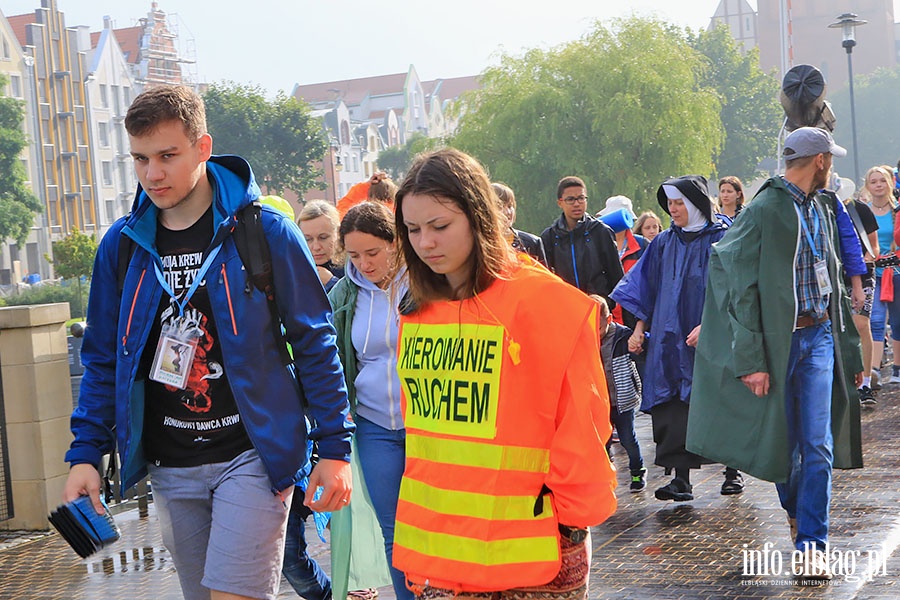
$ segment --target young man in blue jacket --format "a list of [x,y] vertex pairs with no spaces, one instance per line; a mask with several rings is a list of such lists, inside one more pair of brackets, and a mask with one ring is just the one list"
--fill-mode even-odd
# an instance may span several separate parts
[[[295,483],[305,464],[307,432],[304,410],[317,425],[309,435],[318,441],[320,460],[313,471],[305,498],[296,498],[319,512],[338,509],[349,501],[351,491],[349,407],[327,301],[310,254],[295,223],[264,206],[261,213],[263,233],[272,249],[272,270],[279,316],[293,351],[293,362],[285,366],[265,295],[250,282],[235,245],[236,213],[260,196],[250,167],[242,158],[211,156],[212,140],[207,132],[202,98],[185,86],[158,86],[136,97],[125,119],[139,185],[132,214],[116,222],[101,241],[95,262],[82,357],[85,367],[78,407],[72,415],[73,442],[65,458],[72,465],[63,495],[66,502],[87,494],[100,513],[98,464],[117,439],[123,490],[132,486],[149,471],[164,542],[173,557],[185,599],[276,598],[281,574],[284,533]],[[121,235],[131,237],[135,248],[120,290],[117,269]]]

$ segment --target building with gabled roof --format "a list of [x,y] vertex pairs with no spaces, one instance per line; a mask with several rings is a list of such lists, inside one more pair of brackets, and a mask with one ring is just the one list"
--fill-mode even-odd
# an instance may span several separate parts
[[448,136],[454,132],[458,124],[458,116],[451,116],[446,112],[449,105],[459,99],[463,94],[480,88],[479,78],[475,76],[464,76],[455,78],[439,79],[423,82],[423,87],[429,111],[429,136],[443,138]]
[[710,20],[709,30],[719,23],[725,23],[728,27],[731,34],[744,52],[758,46],[757,25],[757,13],[746,0],[721,0]]
[[407,72],[305,85],[295,85],[291,95],[310,105],[314,115],[321,119],[329,141],[329,149],[324,162],[326,191],[311,190],[307,195],[308,199],[326,199],[333,202],[342,197],[351,186],[370,177],[377,170],[377,154],[385,148],[406,143],[412,135],[419,134],[431,137],[446,137],[455,130],[457,120],[446,117],[447,106],[466,91],[478,89],[478,77],[460,77],[422,82],[412,64]]
[[295,85],[292,95],[299,100],[306,102],[314,109],[333,108],[339,100],[347,106],[351,118],[354,122],[367,124],[383,120],[388,111],[395,111],[401,120],[400,138],[396,143],[405,143],[407,138],[415,132],[420,132],[427,135],[427,112],[424,89],[414,66],[411,65],[407,72],[387,75],[321,83],[309,85]]

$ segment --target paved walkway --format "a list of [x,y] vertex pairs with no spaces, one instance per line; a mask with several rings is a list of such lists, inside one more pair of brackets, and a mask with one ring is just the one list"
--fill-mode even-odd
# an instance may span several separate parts
[[[843,600],[856,599],[900,599],[900,492],[897,481],[900,473],[900,387],[880,392],[878,407],[862,414],[866,469],[835,472],[830,532],[833,557],[847,574],[824,586],[802,587],[792,577],[774,574],[744,577],[745,559],[752,550],[759,562],[789,570],[791,549],[787,525],[772,484],[750,478],[742,496],[720,496],[721,466],[706,466],[694,479],[695,502],[667,504],[654,499],[652,490],[668,481],[661,469],[653,466],[647,491],[631,495],[627,489],[627,457],[616,445],[613,459],[620,471],[619,510],[610,520],[593,530],[592,599],[739,599],[775,598]],[[146,598],[165,600],[181,598],[170,556],[162,546],[151,503],[148,515],[131,508],[116,516],[124,538],[97,556],[81,561],[56,534],[0,534],[0,599],[71,599]],[[641,414],[636,420],[645,458],[653,459],[649,416]],[[312,551],[321,564],[328,565],[328,547],[316,541]],[[296,597],[287,583],[283,581],[280,598]],[[383,600],[394,598],[389,589],[380,590]]]

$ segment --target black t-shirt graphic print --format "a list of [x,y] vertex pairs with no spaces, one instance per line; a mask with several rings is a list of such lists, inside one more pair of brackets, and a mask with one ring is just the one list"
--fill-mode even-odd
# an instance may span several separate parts
[[[201,281],[179,317],[178,302],[182,302],[201,270],[205,251],[211,242],[213,231],[213,215],[211,207],[198,222],[185,230],[174,231],[157,224],[157,247],[163,266],[161,274],[174,296],[164,293],[142,356],[142,372],[146,378],[145,414],[143,448],[147,459],[163,466],[182,467],[228,461],[252,446],[245,430],[226,376],[216,324],[213,318],[205,282]],[[164,324],[194,331],[199,340],[191,364],[186,364],[184,349],[177,344],[171,344],[165,349],[173,355],[162,358],[177,369],[190,369],[184,389],[150,380],[148,376]],[[216,273],[206,272],[204,278],[216,277]]]

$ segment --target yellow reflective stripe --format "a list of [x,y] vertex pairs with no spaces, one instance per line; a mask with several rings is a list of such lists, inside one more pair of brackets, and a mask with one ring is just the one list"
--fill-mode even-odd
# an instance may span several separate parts
[[[470,517],[498,521],[522,520],[535,521],[534,510],[536,496],[498,496],[487,494],[441,489],[407,477],[402,480],[400,498],[433,511],[446,515]],[[539,518],[553,518],[552,502],[544,502],[544,511]]]
[[495,470],[507,470],[544,473],[549,472],[549,450],[545,449],[513,446],[505,446],[474,441],[439,439],[409,433],[406,442],[406,457],[460,466],[484,468]]
[[541,537],[530,537],[488,541],[429,531],[398,521],[395,526],[395,544],[424,555],[488,566],[496,566],[509,564],[559,561],[559,547],[556,535]]

